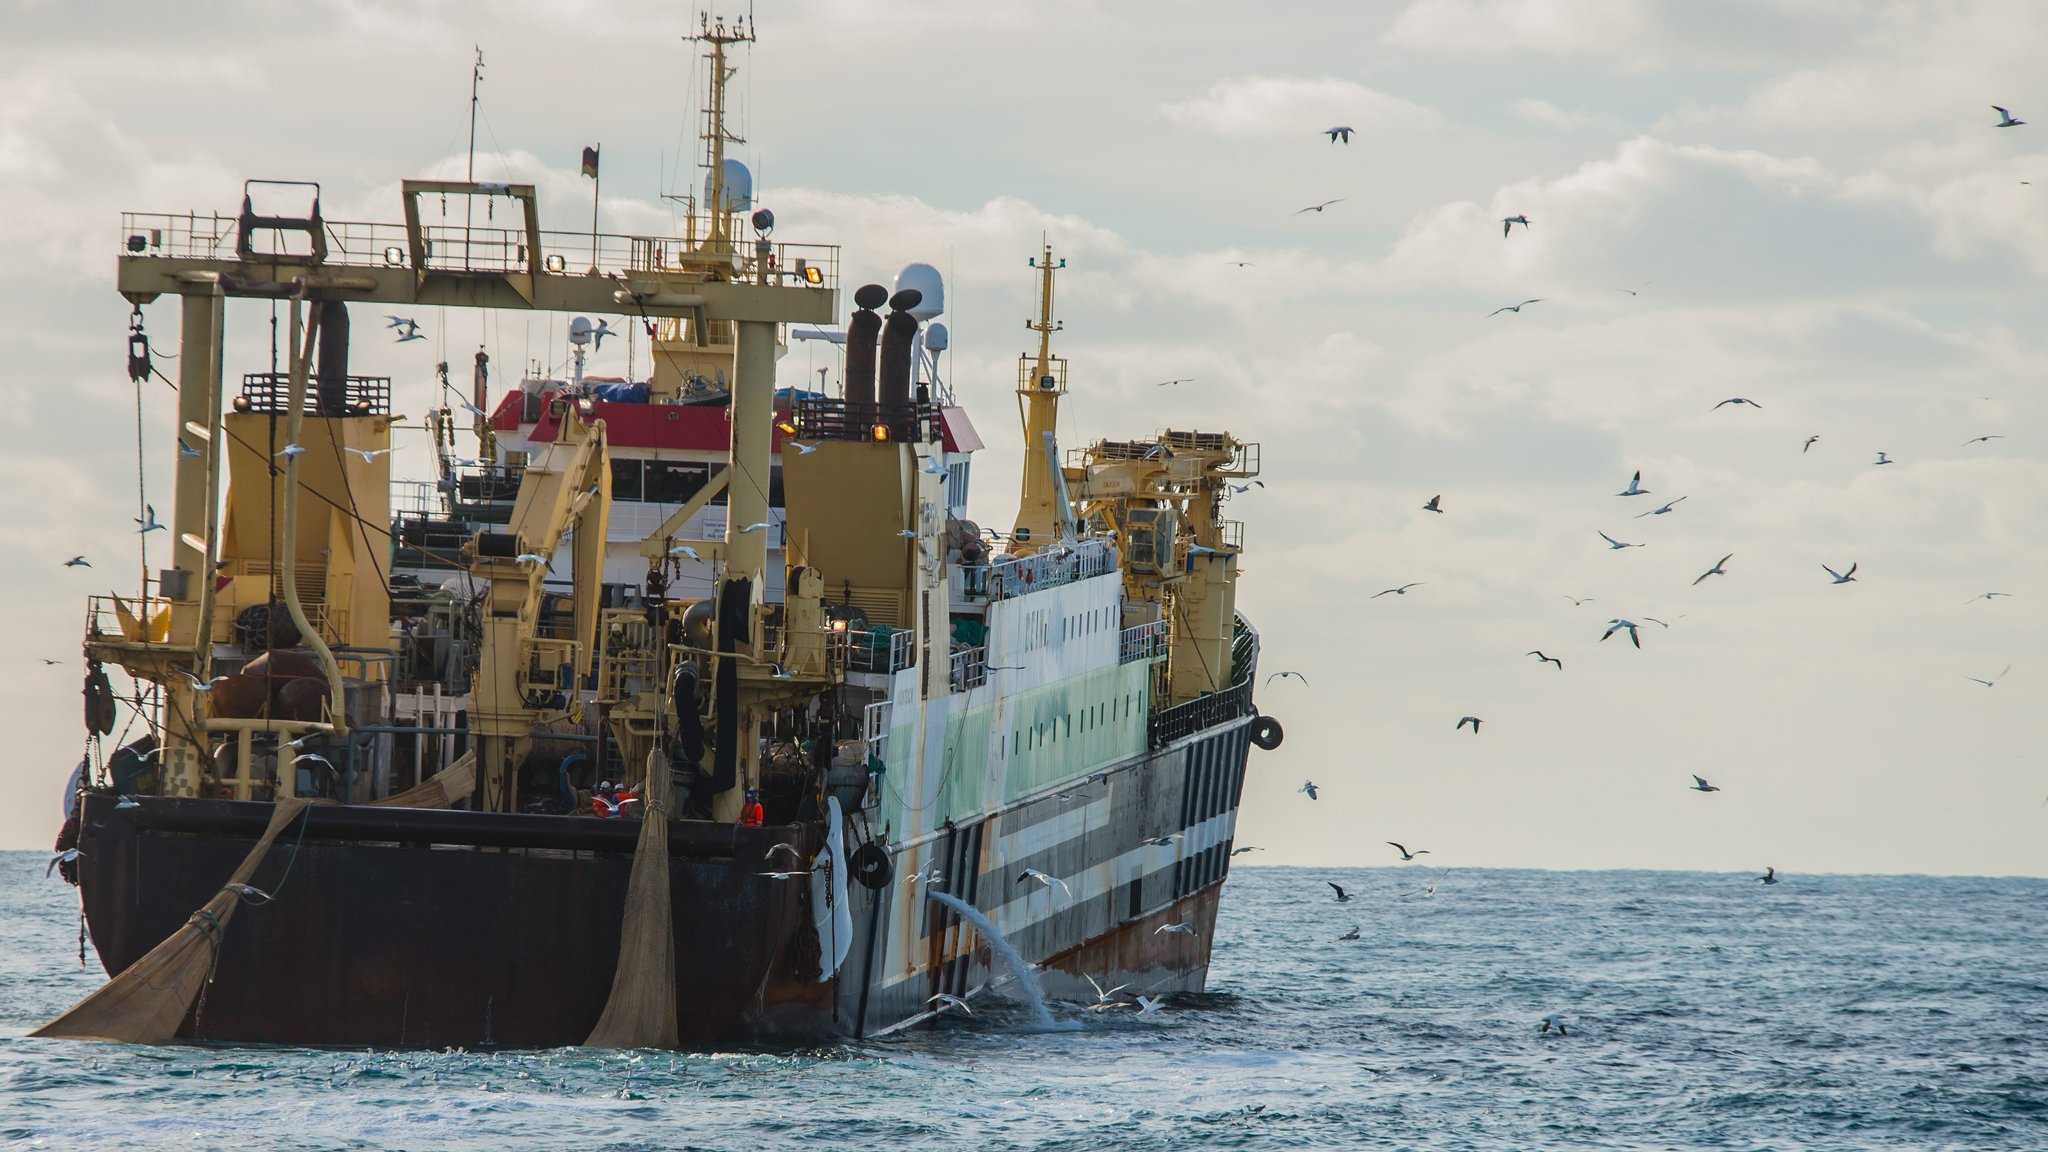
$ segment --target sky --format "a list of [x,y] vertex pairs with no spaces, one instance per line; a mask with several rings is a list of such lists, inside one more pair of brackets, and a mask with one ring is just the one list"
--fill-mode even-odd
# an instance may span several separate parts
[[[1175,429],[1225,430],[1261,446],[1265,485],[1231,501],[1247,532],[1239,605],[1262,632],[1262,669],[1302,673],[1261,687],[1258,704],[1287,728],[1282,749],[1253,754],[1237,835],[1265,864],[1391,864],[1397,839],[1439,866],[2048,875],[2048,767],[2033,722],[2048,711],[2048,340],[2039,321],[2048,266],[2048,8],[2026,2],[1455,0],[1246,6],[1203,2],[761,0],[735,88],[737,123],[780,240],[841,245],[846,289],[923,259],[948,275],[949,378],[990,446],[976,458],[972,514],[989,527],[1012,522],[1020,455],[1012,393],[1041,237],[1063,258],[1056,350],[1072,360],[1062,445]],[[472,50],[485,55],[476,175],[537,184],[544,228],[587,228],[592,186],[576,172],[582,146],[603,145],[602,229],[647,234],[671,227],[665,192],[689,190],[702,77],[683,7],[657,2],[325,3],[100,6],[0,1],[0,312],[10,347],[0,588],[14,616],[0,661],[2,847],[41,847],[55,835],[62,782],[81,752],[79,637],[88,593],[133,590],[137,394],[123,373],[128,306],[111,290],[121,211],[233,211],[246,178],[318,180],[329,219],[398,221],[400,178],[463,173]],[[564,321],[448,311],[419,317],[429,342],[388,346],[361,315],[353,370],[392,375],[400,412],[433,404],[432,362],[487,348],[506,382],[522,363],[561,370]],[[148,498],[168,503],[172,394],[143,389]],[[230,306],[228,373],[269,367],[269,305]],[[795,345],[779,367],[785,386],[837,369],[819,345]],[[591,371],[645,371],[645,351],[611,342]],[[176,305],[144,309],[160,348],[175,352]],[[401,475],[427,474],[423,433],[396,454]],[[1641,649],[1601,635],[1615,616],[1642,621]],[[2040,124],[1997,129],[1993,103]],[[1650,496],[1616,496],[1637,469]],[[1692,581],[1728,552],[1727,575]]]

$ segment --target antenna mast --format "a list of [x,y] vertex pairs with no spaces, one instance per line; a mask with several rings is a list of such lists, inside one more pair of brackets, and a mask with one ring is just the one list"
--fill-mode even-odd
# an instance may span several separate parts
[[754,42],[756,38],[751,16],[741,17],[728,26],[723,18],[700,11],[700,31],[687,39],[708,44],[710,48],[706,58],[711,62],[709,98],[704,112],[705,129],[700,138],[705,142],[705,159],[710,187],[709,228],[704,247],[716,250],[728,239],[725,200],[724,148],[727,143],[745,143],[745,139],[728,133],[725,127],[727,81],[737,72],[737,67],[727,67],[724,48],[729,44]]
[[[479,92],[483,62],[480,45],[474,46],[475,55],[472,76],[472,90],[469,120],[468,148],[465,180],[474,182],[475,133],[479,101]],[[469,267],[470,239],[469,235],[473,217],[473,195],[464,195],[465,214],[464,267]]]

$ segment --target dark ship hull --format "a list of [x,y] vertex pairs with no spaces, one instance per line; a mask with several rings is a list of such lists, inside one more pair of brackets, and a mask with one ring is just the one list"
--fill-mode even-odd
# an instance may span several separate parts
[[[589,818],[320,805],[277,840],[252,883],[273,898],[242,909],[228,925],[210,984],[181,1027],[183,1038],[223,1042],[392,1047],[549,1047],[581,1044],[603,1011],[613,978],[637,825]],[[1080,976],[1154,995],[1202,989],[1254,718],[1246,711],[1110,768],[1099,781],[1023,800],[923,843],[952,879],[942,888],[991,915],[1028,961],[1044,966],[1050,992],[1092,1001]],[[893,866],[872,887],[846,886],[852,934],[836,972],[807,884],[765,876],[764,854],[777,842],[819,851],[816,827],[752,827],[679,820],[669,828],[679,1032],[685,1045],[804,1043],[877,1034],[926,1018],[937,992],[973,996],[1007,975],[978,935]],[[130,804],[93,792],[84,798],[76,864],[89,931],[108,973],[119,974],[187,921],[245,856],[269,817],[267,803],[143,798]],[[1064,814],[1084,787],[1105,807],[1100,826]],[[1071,897],[1017,879],[1026,867],[1069,879]],[[1179,831],[1169,847],[1144,843]]]

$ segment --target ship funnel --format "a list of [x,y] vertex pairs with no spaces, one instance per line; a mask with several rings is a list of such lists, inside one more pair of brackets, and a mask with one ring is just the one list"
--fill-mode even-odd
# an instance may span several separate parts
[[888,300],[888,291],[879,284],[867,284],[856,290],[854,297],[857,308],[845,331],[845,399],[856,418],[866,419],[876,402],[876,366],[877,344],[882,328],[882,318],[874,311]]
[[879,392],[884,422],[893,422],[892,417],[908,416],[913,346],[920,324],[913,310],[922,302],[922,294],[915,289],[903,289],[887,300],[892,310],[884,323],[879,360]]
[[323,416],[335,417],[347,415],[347,393],[349,322],[346,303],[330,299],[320,305],[316,371],[316,411]]

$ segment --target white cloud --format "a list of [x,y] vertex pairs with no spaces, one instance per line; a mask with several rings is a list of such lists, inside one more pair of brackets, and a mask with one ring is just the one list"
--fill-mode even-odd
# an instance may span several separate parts
[[1356,82],[1329,76],[1311,78],[1255,75],[1217,81],[1203,96],[1163,105],[1162,112],[1174,122],[1223,135],[1288,134],[1306,135],[1336,125],[1368,128],[1427,125],[1437,120],[1434,114],[1415,103],[1372,90]]
[[1561,130],[1572,131],[1580,130],[1599,123],[1598,119],[1581,113],[1568,112],[1545,100],[1534,98],[1519,98],[1509,105],[1510,112],[1523,121]]
[[1399,14],[1383,38],[1390,45],[1477,54],[1532,52],[1556,55],[1602,55],[1619,53],[1645,40],[1649,22],[1635,0],[1418,0]]

